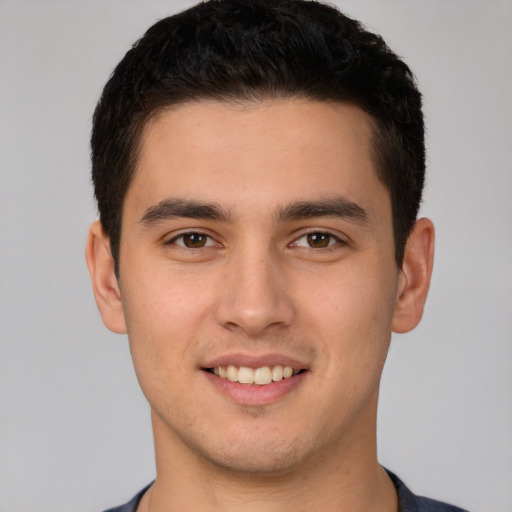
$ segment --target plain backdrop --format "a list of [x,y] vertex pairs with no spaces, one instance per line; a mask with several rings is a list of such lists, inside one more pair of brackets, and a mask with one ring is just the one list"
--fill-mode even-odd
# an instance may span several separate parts
[[[93,109],[109,73],[135,40],[155,21],[192,4],[188,1],[133,0],[0,0],[0,512],[40,512],[99,511],[126,501],[154,476],[153,450],[148,407],[136,382],[125,337],[112,334],[104,328],[95,306],[83,255],[88,224],[97,217],[90,184],[89,139]],[[425,97],[429,176],[422,212],[437,224],[437,253],[431,292],[422,324],[414,333],[394,337],[383,379],[378,430],[380,461],[403,478],[415,492],[456,503],[475,512],[512,511],[512,3],[507,0],[350,0],[337,2],[344,11],[364,21],[369,29],[381,33],[393,49],[412,66]]]

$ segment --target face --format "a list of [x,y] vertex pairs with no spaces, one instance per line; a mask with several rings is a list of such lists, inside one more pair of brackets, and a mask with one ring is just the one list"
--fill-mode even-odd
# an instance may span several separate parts
[[378,385],[389,342],[402,277],[395,264],[389,193],[377,177],[371,154],[371,119],[354,106],[291,100],[239,106],[222,103],[192,103],[162,113],[148,125],[142,137],[140,161],[124,202],[120,256],[120,296],[135,369],[142,388],[152,408],[156,442],[165,451],[183,454],[225,468],[253,472],[277,472],[363,448],[374,435]]

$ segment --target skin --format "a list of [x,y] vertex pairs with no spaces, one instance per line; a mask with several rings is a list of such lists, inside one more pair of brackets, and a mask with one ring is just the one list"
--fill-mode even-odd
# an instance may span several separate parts
[[[397,510],[395,490],[377,461],[375,434],[379,382],[392,331],[407,332],[420,321],[432,271],[434,230],[429,219],[418,220],[407,245],[402,269],[395,266],[390,194],[377,177],[370,144],[373,124],[370,117],[355,106],[298,100],[237,105],[214,102],[194,102],[161,113],[144,129],[137,171],[124,201],[120,255],[120,279],[116,280],[109,244],[98,222],[91,226],[86,253],[98,306],[106,326],[117,333],[127,332],[137,377],[151,407],[157,463],[157,481],[141,502],[141,510],[260,510]],[[304,371],[293,388],[274,399],[247,405],[222,392],[204,366],[221,357],[293,357]],[[190,201],[218,208],[211,219],[196,211],[194,217],[170,216],[169,211]],[[302,203],[324,206],[320,214],[306,216]],[[324,209],[335,202],[335,212]],[[189,248],[191,240],[201,246]]]

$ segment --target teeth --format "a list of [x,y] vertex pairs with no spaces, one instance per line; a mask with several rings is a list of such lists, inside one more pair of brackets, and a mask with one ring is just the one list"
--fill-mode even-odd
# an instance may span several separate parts
[[237,382],[238,380],[238,376],[239,372],[238,368],[232,365],[229,365],[227,368],[227,379],[233,382]]
[[238,382],[248,384],[252,384],[254,381],[255,377],[255,373],[252,369],[245,367],[240,367],[240,368],[238,372]]
[[272,380],[276,382],[277,382],[283,379],[283,367],[281,366],[274,366],[272,372]]
[[273,382],[278,382],[291,377],[297,374],[301,370],[294,370],[293,367],[277,365],[273,367],[265,366],[255,369],[244,367],[239,367],[232,365],[220,366],[213,369],[214,374],[222,378],[226,378],[232,382],[237,382],[247,384],[265,385]]
[[266,367],[259,368],[255,370],[254,371],[254,383],[258,385],[263,385],[268,384],[272,382],[272,372],[268,366],[264,366]]

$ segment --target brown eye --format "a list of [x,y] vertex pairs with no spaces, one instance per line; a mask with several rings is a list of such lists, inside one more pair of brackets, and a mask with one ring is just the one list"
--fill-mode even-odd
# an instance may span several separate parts
[[171,239],[167,244],[175,245],[180,246],[185,248],[196,249],[212,246],[216,245],[215,241],[208,235],[203,233],[197,232],[190,232],[186,233],[183,233]]
[[290,246],[307,249],[322,249],[335,248],[335,246],[342,246],[347,245],[340,238],[335,235],[328,232],[316,231],[312,231],[301,236],[292,243]]
[[308,245],[313,248],[324,248],[330,245],[333,237],[331,235],[324,233],[309,233],[306,238]]
[[207,244],[208,238],[206,235],[199,233],[188,233],[183,235],[182,234],[183,246],[190,248],[202,248]]

